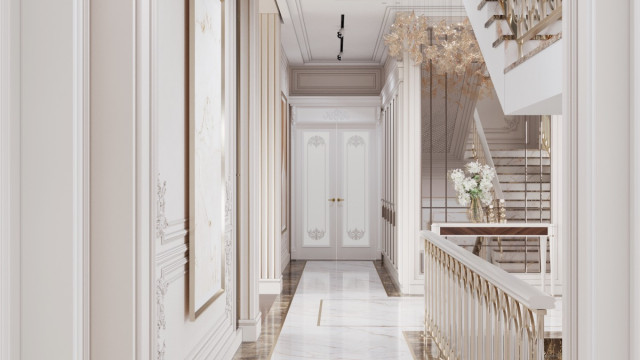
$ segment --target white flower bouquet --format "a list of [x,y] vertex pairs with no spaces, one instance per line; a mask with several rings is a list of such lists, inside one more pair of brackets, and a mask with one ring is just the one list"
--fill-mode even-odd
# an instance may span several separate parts
[[493,200],[493,196],[491,191],[493,187],[492,181],[495,177],[496,173],[494,169],[487,165],[481,165],[478,161],[466,163],[466,169],[468,176],[465,176],[465,172],[461,169],[456,169],[451,171],[449,176],[454,184],[454,187],[458,194],[458,201],[461,205],[466,206],[470,204],[473,199],[478,199],[486,206],[490,205]]

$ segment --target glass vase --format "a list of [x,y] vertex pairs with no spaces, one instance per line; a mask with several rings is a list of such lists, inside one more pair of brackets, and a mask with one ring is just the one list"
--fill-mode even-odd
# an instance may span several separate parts
[[467,211],[468,216],[470,221],[474,223],[483,223],[485,220],[484,211],[481,202],[479,198],[471,198],[471,202]]

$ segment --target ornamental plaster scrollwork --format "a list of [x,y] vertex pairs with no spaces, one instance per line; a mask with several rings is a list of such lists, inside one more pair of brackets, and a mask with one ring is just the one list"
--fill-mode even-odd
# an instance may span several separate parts
[[359,240],[363,238],[365,233],[365,231],[360,229],[355,228],[351,230],[348,230],[347,232],[348,236],[353,240]]
[[156,286],[156,298],[157,316],[156,320],[157,330],[157,339],[156,360],[165,360],[166,342],[163,336],[163,333],[166,328],[165,308],[164,303],[165,296],[168,290],[169,284],[163,273],[157,281]]
[[164,242],[166,235],[166,230],[168,226],[168,221],[165,212],[166,201],[165,198],[167,187],[166,186],[167,182],[160,179],[160,175],[158,173],[157,180],[157,205],[156,228],[156,237],[160,238],[161,242]]
[[231,180],[229,177],[226,182],[225,191],[225,223],[227,226],[231,225],[232,203],[232,195]]
[[319,240],[323,238],[325,234],[325,230],[321,230],[317,228],[315,228],[311,230],[308,230],[308,233],[309,237],[315,240]]
[[365,144],[365,143],[364,139],[361,136],[357,135],[353,135],[355,136],[350,137],[347,143],[348,146],[358,147]]
[[225,235],[225,272],[226,276],[225,283],[226,295],[225,314],[228,319],[232,322],[233,297],[232,284],[231,268],[232,264],[232,237],[230,232]]
[[324,120],[328,121],[337,122],[343,122],[348,119],[348,115],[344,110],[337,109],[330,111],[326,112],[323,116]]
[[325,139],[320,136],[312,136],[308,141],[308,145],[311,145],[317,148],[318,147],[322,145],[325,145]]

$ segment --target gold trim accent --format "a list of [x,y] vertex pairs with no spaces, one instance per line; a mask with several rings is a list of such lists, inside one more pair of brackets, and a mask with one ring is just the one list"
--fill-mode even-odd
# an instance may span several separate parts
[[321,320],[323,304],[324,299],[321,299],[320,302],[318,316],[317,325],[318,327],[321,326]]

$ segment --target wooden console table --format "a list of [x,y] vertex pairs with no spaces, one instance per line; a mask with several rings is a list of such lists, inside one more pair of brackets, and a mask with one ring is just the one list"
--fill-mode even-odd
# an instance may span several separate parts
[[547,223],[435,223],[431,225],[431,231],[442,236],[481,236],[494,237],[507,236],[530,237],[539,237],[540,265],[540,274],[541,290],[545,293],[545,282],[547,251],[546,252],[547,241],[549,241],[551,254],[550,293],[555,295],[555,278],[558,264],[553,260],[556,256],[556,248],[554,232],[554,225]]

